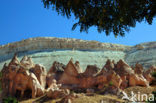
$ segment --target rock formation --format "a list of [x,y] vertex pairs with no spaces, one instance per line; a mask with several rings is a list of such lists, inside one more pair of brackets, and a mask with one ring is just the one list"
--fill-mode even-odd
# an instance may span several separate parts
[[61,84],[57,84],[57,82],[54,78],[52,81],[52,83],[48,89],[47,90],[47,94],[46,92],[47,97],[54,99],[65,97],[65,96],[70,94],[70,91],[67,89],[61,89]]
[[14,65],[16,66],[20,63],[17,57],[17,55],[16,53],[9,64],[9,66]]
[[26,56],[24,56],[20,62],[20,64],[27,68],[31,68],[34,67],[34,64],[31,58]]
[[86,77],[92,77],[96,75],[100,70],[100,68],[99,68],[95,65],[88,65],[84,73],[82,74]]
[[72,84],[76,85],[80,83],[80,81],[78,77],[77,79],[78,75],[78,71],[74,63],[73,64],[73,60],[71,59],[64,70],[64,72],[61,77],[59,81],[58,82],[62,84],[72,85]]
[[88,41],[76,39],[62,38],[42,37],[38,38],[32,38],[13,43],[8,43],[10,44],[0,46],[0,69],[2,69],[3,65],[6,61],[8,64],[14,54],[15,53],[19,53],[19,57],[21,60],[21,57],[25,55],[29,55],[37,65],[42,63],[48,70],[51,66],[51,62],[58,61],[64,64],[66,64],[69,60],[71,56],[74,60],[78,60],[81,64],[81,66],[84,70],[87,66],[88,65],[92,65],[96,64],[98,67],[102,68],[107,59],[115,60],[115,62],[119,61],[119,59],[123,59],[127,63],[130,65],[135,65],[137,62],[141,64],[145,69],[150,67],[151,65],[155,65],[156,67],[156,55],[155,57],[156,49],[156,42],[151,42],[139,44],[135,46],[127,46],[118,44],[106,43],[102,43],[95,41]]
[[76,61],[75,64],[76,70],[77,68],[78,73],[82,73],[83,71],[81,67],[80,68],[80,64],[79,61]]
[[66,66],[63,64],[56,61],[52,64],[52,66],[48,72],[46,79],[46,83],[48,88],[52,83],[53,79],[58,80],[56,81],[60,80],[60,78],[62,75]]
[[56,61],[53,62],[55,63],[53,63],[51,68],[49,70],[47,76],[47,81],[49,81],[48,86],[51,81],[50,82],[50,77],[52,81],[52,78],[57,80],[58,81],[63,73],[66,66],[66,65],[63,64]]
[[122,80],[118,74],[116,74],[116,72],[112,70],[110,70],[108,71],[103,74],[97,76],[96,79],[96,84],[98,85],[98,89],[102,89],[103,88],[107,85],[112,85],[116,87],[116,88],[120,88],[120,86],[122,82]]
[[105,68],[109,70],[110,70],[114,69],[114,65],[113,60],[112,62],[109,58],[106,62],[105,66],[103,67]]
[[152,77],[152,73],[155,72],[156,72],[156,67],[154,66],[150,66],[152,67],[147,70],[143,72],[143,75],[148,82],[149,80],[150,85],[151,84],[155,82],[156,84],[156,80]]
[[141,64],[136,63],[135,68],[134,69],[136,74],[142,74],[143,72],[143,68]]
[[134,73],[134,69],[133,71],[132,69],[125,61],[121,60],[119,60],[116,65],[114,70],[118,73],[117,74],[121,75],[119,76],[129,75],[133,73]]
[[23,64],[22,64],[19,62],[18,61],[16,54],[13,59],[11,61],[7,67],[5,64],[2,70],[2,88],[3,92],[1,93],[5,94],[2,96],[6,96],[10,95],[15,96],[17,92],[18,91],[22,92],[20,94],[22,98],[23,96],[25,91],[30,89],[32,93],[32,98],[36,98],[34,97],[43,95],[44,91],[44,87],[42,87],[42,86],[35,75],[35,74],[29,71],[30,69],[32,69],[27,67],[32,67],[32,64],[24,64],[24,61],[23,63],[22,61]]
[[46,86],[46,78],[47,74],[46,70],[42,65],[38,64],[37,63],[34,67],[29,70],[30,72],[34,73],[37,78],[37,79],[43,88],[47,87]]
[[135,86],[139,85],[140,86],[144,86],[148,87],[149,85],[149,81],[146,80],[143,76],[144,75],[131,74],[129,77],[129,86]]
[[36,96],[40,96],[44,94],[44,89],[39,82],[34,74],[32,73],[29,74],[27,71],[22,68],[20,69],[19,70],[13,80],[12,91],[10,91],[10,94],[14,96],[16,94],[17,90],[20,91],[21,91],[21,97],[25,96],[24,95],[24,92],[29,89],[32,91],[32,98],[35,98]]
[[[2,71],[2,92],[4,96],[8,96],[10,95],[14,96],[23,97],[27,90],[32,91],[28,94],[33,98],[38,97],[36,96],[41,96],[45,93],[50,98],[64,98],[69,96],[70,98],[70,90],[73,90],[84,89],[88,92],[91,92],[95,90],[93,89],[99,90],[99,91],[104,89],[105,88],[106,93],[110,93],[117,94],[119,93],[121,89],[123,90],[128,87],[133,86],[143,86],[148,87],[151,83],[155,82],[154,78],[151,77],[152,73],[156,71],[156,67],[152,66],[152,67],[145,71],[142,66],[142,65],[137,63],[134,68],[134,70],[123,60],[119,60],[116,64],[114,61],[108,60],[102,69],[99,68],[95,65],[88,65],[85,71],[83,73],[79,62],[77,61],[74,63],[72,58],[67,65],[65,65],[61,63],[55,61],[52,66],[48,72],[47,74],[46,69],[43,65],[33,63],[33,62],[30,57],[24,56],[22,60],[19,63],[19,61],[16,54],[9,64],[10,65],[4,64]],[[20,90],[20,94],[18,94],[19,92]]]

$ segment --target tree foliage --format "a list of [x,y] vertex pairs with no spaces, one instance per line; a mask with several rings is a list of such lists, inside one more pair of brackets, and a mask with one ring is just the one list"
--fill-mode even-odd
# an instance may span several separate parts
[[156,15],[156,0],[42,0],[45,7],[46,8],[52,7],[54,11],[55,10],[60,14],[68,18],[72,17],[71,16],[72,13],[78,21],[78,22],[73,25],[72,30],[73,30],[78,26],[80,26],[80,32],[84,31],[88,32],[88,29],[93,26],[97,27],[98,33],[105,32],[107,36],[108,35],[112,32],[113,32],[115,36],[119,36],[117,35],[123,36],[125,35],[125,31],[129,31],[131,27],[135,27],[136,23],[144,21],[144,20],[148,22],[148,24],[152,24],[153,19]]

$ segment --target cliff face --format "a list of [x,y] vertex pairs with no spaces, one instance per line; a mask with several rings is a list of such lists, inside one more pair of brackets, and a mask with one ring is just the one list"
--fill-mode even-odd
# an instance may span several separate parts
[[48,70],[54,61],[58,61],[66,64],[72,57],[75,61],[76,60],[80,61],[82,68],[85,69],[88,64],[97,64],[97,66],[102,67],[105,63],[107,59],[115,59],[113,60],[117,61],[120,59],[124,59],[125,61],[131,65],[137,62],[141,63],[142,64],[146,67],[156,64],[156,42],[146,43],[137,45],[133,47],[129,46],[107,43],[102,43],[95,41],[87,41],[75,39],[55,38],[47,38],[43,37],[45,38],[33,38],[5,45],[1,46],[0,47],[0,68],[2,68],[3,64],[11,59],[14,53],[17,53],[19,57],[24,55],[28,55],[32,58],[35,63],[43,64]]
[[144,43],[137,45],[133,47],[132,48],[131,50],[126,52],[125,61],[126,61],[130,64],[133,65],[137,62],[141,64],[143,64],[143,66],[148,68],[150,65],[156,65],[156,42],[150,42],[148,43]]
[[128,50],[126,49],[130,47],[128,46],[127,46],[116,44],[106,43],[102,43],[95,41],[88,41],[77,39],[73,39],[59,38],[45,37],[43,37],[38,38],[32,38],[18,42],[12,43],[6,45],[0,46],[0,55],[3,55],[9,53],[7,54],[14,52],[20,52],[33,51],[33,50],[37,51],[51,49],[68,49],[85,50]]

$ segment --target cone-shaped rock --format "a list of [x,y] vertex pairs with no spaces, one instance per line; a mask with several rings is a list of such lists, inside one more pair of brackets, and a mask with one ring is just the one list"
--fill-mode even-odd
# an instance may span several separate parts
[[71,57],[71,59],[67,65],[64,72],[66,72],[68,75],[73,76],[77,76],[78,74],[78,72],[74,63],[73,64],[73,59]]
[[66,65],[63,64],[56,61],[55,60],[52,66],[48,72],[46,81],[47,81],[48,88],[51,84],[52,84],[53,80],[54,79],[58,81],[62,75],[66,66]]
[[104,67],[108,70],[110,70],[114,69],[114,64],[109,58],[106,62],[106,63]]
[[31,57],[24,56],[20,62],[22,66],[23,66],[28,69],[33,68],[35,65],[32,60]]
[[59,81],[58,80],[59,83],[68,85],[69,83],[71,85],[72,84],[76,85],[80,83],[80,80],[76,77],[78,76],[78,72],[75,65],[74,64],[72,59],[71,59],[64,70],[64,72]]
[[84,73],[83,74],[87,77],[95,76],[98,72],[99,74],[100,69],[101,68],[99,68],[95,65],[88,65]]
[[48,74],[62,72],[64,72],[64,70],[66,66],[63,64],[56,61],[55,60],[52,66],[48,72]]
[[134,73],[134,72],[130,66],[125,62],[123,60],[119,60],[117,63],[115,71],[121,76],[121,75],[125,75],[129,74]]
[[24,56],[20,62],[22,64],[23,63],[24,65],[26,60],[27,62],[28,57],[27,56]]
[[153,72],[156,72],[156,67],[155,66],[151,66],[148,70],[144,71],[143,75],[147,80],[147,82],[148,80],[150,84],[155,84],[156,82],[155,78],[152,76]]
[[17,54],[15,52],[14,56],[9,64],[9,66],[12,65],[16,65],[20,64],[20,63],[17,57]]
[[83,72],[81,66],[80,68],[80,64],[79,61],[76,61],[75,64],[76,68],[78,72],[78,73],[82,73]]

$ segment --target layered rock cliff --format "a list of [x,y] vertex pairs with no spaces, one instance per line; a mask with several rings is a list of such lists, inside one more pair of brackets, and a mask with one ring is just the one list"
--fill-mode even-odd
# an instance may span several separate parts
[[106,43],[102,43],[95,41],[87,41],[76,39],[55,38],[49,37],[43,37],[38,38],[32,38],[18,42],[12,43],[5,45],[0,46],[0,70],[6,61],[8,63],[15,53],[17,53],[20,59],[21,56],[27,55],[31,57],[35,63],[43,64],[47,69],[49,69],[53,62],[56,61],[63,62],[61,63],[67,64],[71,57],[72,59],[80,61],[81,68],[85,69],[88,64],[95,64],[99,67],[103,67],[103,65],[106,61],[107,59],[111,59],[117,61],[121,59],[125,60],[129,65],[133,65],[137,62],[142,63],[144,67],[148,67],[156,64],[156,42],[145,43],[134,46],[128,46],[116,44]]

